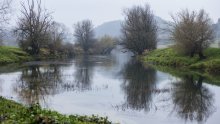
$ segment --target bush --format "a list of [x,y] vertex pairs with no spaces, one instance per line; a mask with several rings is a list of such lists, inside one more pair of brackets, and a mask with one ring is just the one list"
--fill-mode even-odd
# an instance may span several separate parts
[[117,40],[111,37],[106,35],[107,36],[105,36],[101,38],[97,41],[92,49],[93,49],[93,54],[109,54],[115,46],[116,45],[114,45],[116,41]]
[[213,41],[214,37],[214,32],[211,24],[211,20],[209,16],[204,10],[200,10],[198,13],[194,11],[190,12],[189,10],[184,10],[180,12],[179,12],[176,17],[173,17],[173,19],[174,23],[170,23],[172,24],[171,35],[172,41],[173,39],[176,43],[176,51],[185,55],[192,57],[197,54],[199,55],[200,59],[204,59],[205,58],[204,53],[203,53],[206,48],[208,48]]

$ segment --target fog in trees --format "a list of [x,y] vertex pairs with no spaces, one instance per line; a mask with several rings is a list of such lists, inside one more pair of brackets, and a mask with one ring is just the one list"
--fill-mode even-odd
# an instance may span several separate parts
[[125,17],[124,23],[122,23],[122,40],[126,48],[136,54],[141,54],[146,50],[151,50],[156,49],[157,43],[157,26],[155,18],[154,20],[154,15],[149,5],[145,5],[144,7],[140,6],[135,6],[124,11]]
[[114,38],[110,36],[106,35],[104,36],[97,40],[97,41],[94,45],[93,49],[94,53],[98,54],[107,55],[105,54],[110,54],[111,52],[115,47],[116,41],[117,43],[117,38]]
[[171,93],[173,102],[174,104],[174,111],[176,111],[179,116],[186,121],[192,121],[205,122],[214,111],[214,107],[213,104],[214,100],[212,92],[205,86],[203,84],[204,78],[200,76],[186,75],[182,77],[181,80],[172,84],[172,89],[173,89]]
[[87,54],[89,50],[93,45],[95,42],[93,27],[92,21],[90,20],[82,20],[84,21],[78,22],[78,23],[74,25],[74,36],[76,40],[77,43],[79,44],[86,54]]
[[5,27],[6,29],[5,25],[9,23],[8,22],[10,19],[11,8],[12,0],[1,0],[0,3],[0,45],[2,45],[4,33]]
[[198,12],[194,11],[190,11],[186,9],[181,11],[180,12],[173,16],[173,23],[171,23],[171,28],[172,26],[171,33],[171,39],[175,41],[173,42],[176,42],[176,50],[183,54],[188,55],[192,57],[196,54],[198,54],[201,60],[202,59],[204,58],[204,49],[208,48],[210,45],[214,40],[214,32],[211,24],[211,20],[209,16],[205,11],[206,10],[201,10]]

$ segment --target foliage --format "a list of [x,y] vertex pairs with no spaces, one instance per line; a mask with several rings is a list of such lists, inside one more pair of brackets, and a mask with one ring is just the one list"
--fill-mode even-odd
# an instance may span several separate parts
[[210,45],[214,40],[214,32],[211,23],[211,19],[210,19],[208,14],[203,10],[200,10],[198,13],[194,11],[190,12],[189,10],[183,10],[176,15],[176,17],[173,16],[174,23],[171,23],[172,28],[171,31],[171,39],[175,41],[176,43],[176,50],[179,52],[192,57],[196,54],[198,54],[201,60],[205,58],[203,54],[204,49],[208,48]]
[[71,115],[70,116],[66,115],[59,114],[59,113],[54,111],[42,109],[38,104],[33,105],[29,107],[25,107],[20,104],[14,102],[10,100],[6,100],[5,98],[0,97],[0,122],[3,123],[7,124],[16,123],[29,123],[36,124],[40,123],[49,124],[110,124],[112,123],[108,121],[107,117],[100,117],[92,115],[91,117],[87,116]]
[[23,51],[19,48],[12,47],[0,46],[0,64],[16,63],[19,62],[31,60],[31,58],[27,53]]
[[92,48],[93,50],[93,54],[109,54],[115,46],[116,39],[115,39],[111,37],[106,35],[106,36],[101,37],[95,44],[93,48]]
[[188,68],[206,71],[211,73],[212,72],[220,72],[220,66],[219,68],[220,62],[220,49],[216,48],[209,48],[205,50],[204,55],[208,57],[207,58],[203,60],[200,60],[198,55],[192,58],[181,54],[180,54],[177,52],[172,48],[166,48],[164,49],[158,49],[144,54],[144,55],[142,58],[144,62],[150,63],[158,65],[168,66],[182,68]]
[[154,15],[151,10],[149,5],[145,5],[145,7],[139,6],[135,6],[125,11],[125,20],[123,24],[122,25],[122,33],[123,37],[122,39],[126,48],[130,50],[134,53],[139,55],[143,53],[145,49],[150,50],[152,50],[156,48],[157,44],[157,26],[156,22],[154,18]]

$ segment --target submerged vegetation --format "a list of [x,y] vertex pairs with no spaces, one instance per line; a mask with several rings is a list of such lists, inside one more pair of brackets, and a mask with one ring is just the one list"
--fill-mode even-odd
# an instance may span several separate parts
[[172,48],[167,48],[163,49],[159,49],[145,53],[142,57],[143,62],[157,65],[173,67],[176,67],[184,69],[192,69],[196,70],[205,71],[209,73],[219,73],[220,71],[220,49],[216,48],[209,48],[204,51],[204,55],[206,56],[206,59],[201,60],[198,56],[191,57],[183,55],[177,52]]
[[59,112],[43,109],[37,104],[30,107],[26,107],[22,105],[6,99],[2,97],[0,97],[0,123],[8,124],[15,123],[29,123],[36,124],[40,123],[47,124],[111,124],[107,117],[102,117],[94,116],[94,115],[90,117],[88,116],[69,115],[64,115],[57,113]]

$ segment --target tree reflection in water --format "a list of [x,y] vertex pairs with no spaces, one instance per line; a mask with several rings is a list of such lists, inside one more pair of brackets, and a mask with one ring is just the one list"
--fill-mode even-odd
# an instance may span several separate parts
[[142,110],[149,111],[151,107],[152,103],[152,99],[153,91],[156,87],[156,70],[155,70],[152,68],[148,67],[144,67],[140,62],[133,60],[126,64],[123,71],[124,81],[122,85],[122,88],[125,93],[126,101],[126,103],[122,105],[123,110],[124,109],[129,108],[135,110]]
[[93,74],[93,70],[94,62],[90,60],[89,56],[85,55],[79,58],[78,59],[75,64],[77,68],[75,74],[75,78],[76,88],[78,88],[80,90],[87,90],[91,89],[92,78]]
[[15,92],[19,95],[20,99],[25,103],[29,105],[36,103],[42,102],[46,100],[45,97],[49,95],[54,95],[58,93],[61,89],[61,85],[63,81],[62,81],[61,77],[61,73],[59,68],[57,65],[53,65],[40,67],[38,65],[34,65],[27,68],[23,69],[22,73],[19,80],[18,80],[16,84],[17,84],[14,88]]
[[214,103],[213,95],[209,90],[208,88],[203,85],[202,84],[204,79],[200,75],[197,79],[195,76],[191,75],[187,75],[183,77],[182,80],[174,83],[173,82],[172,97],[174,105],[174,111],[176,111],[180,117],[186,121],[190,120],[191,121],[195,121],[202,122],[206,120],[214,111],[213,101]]

